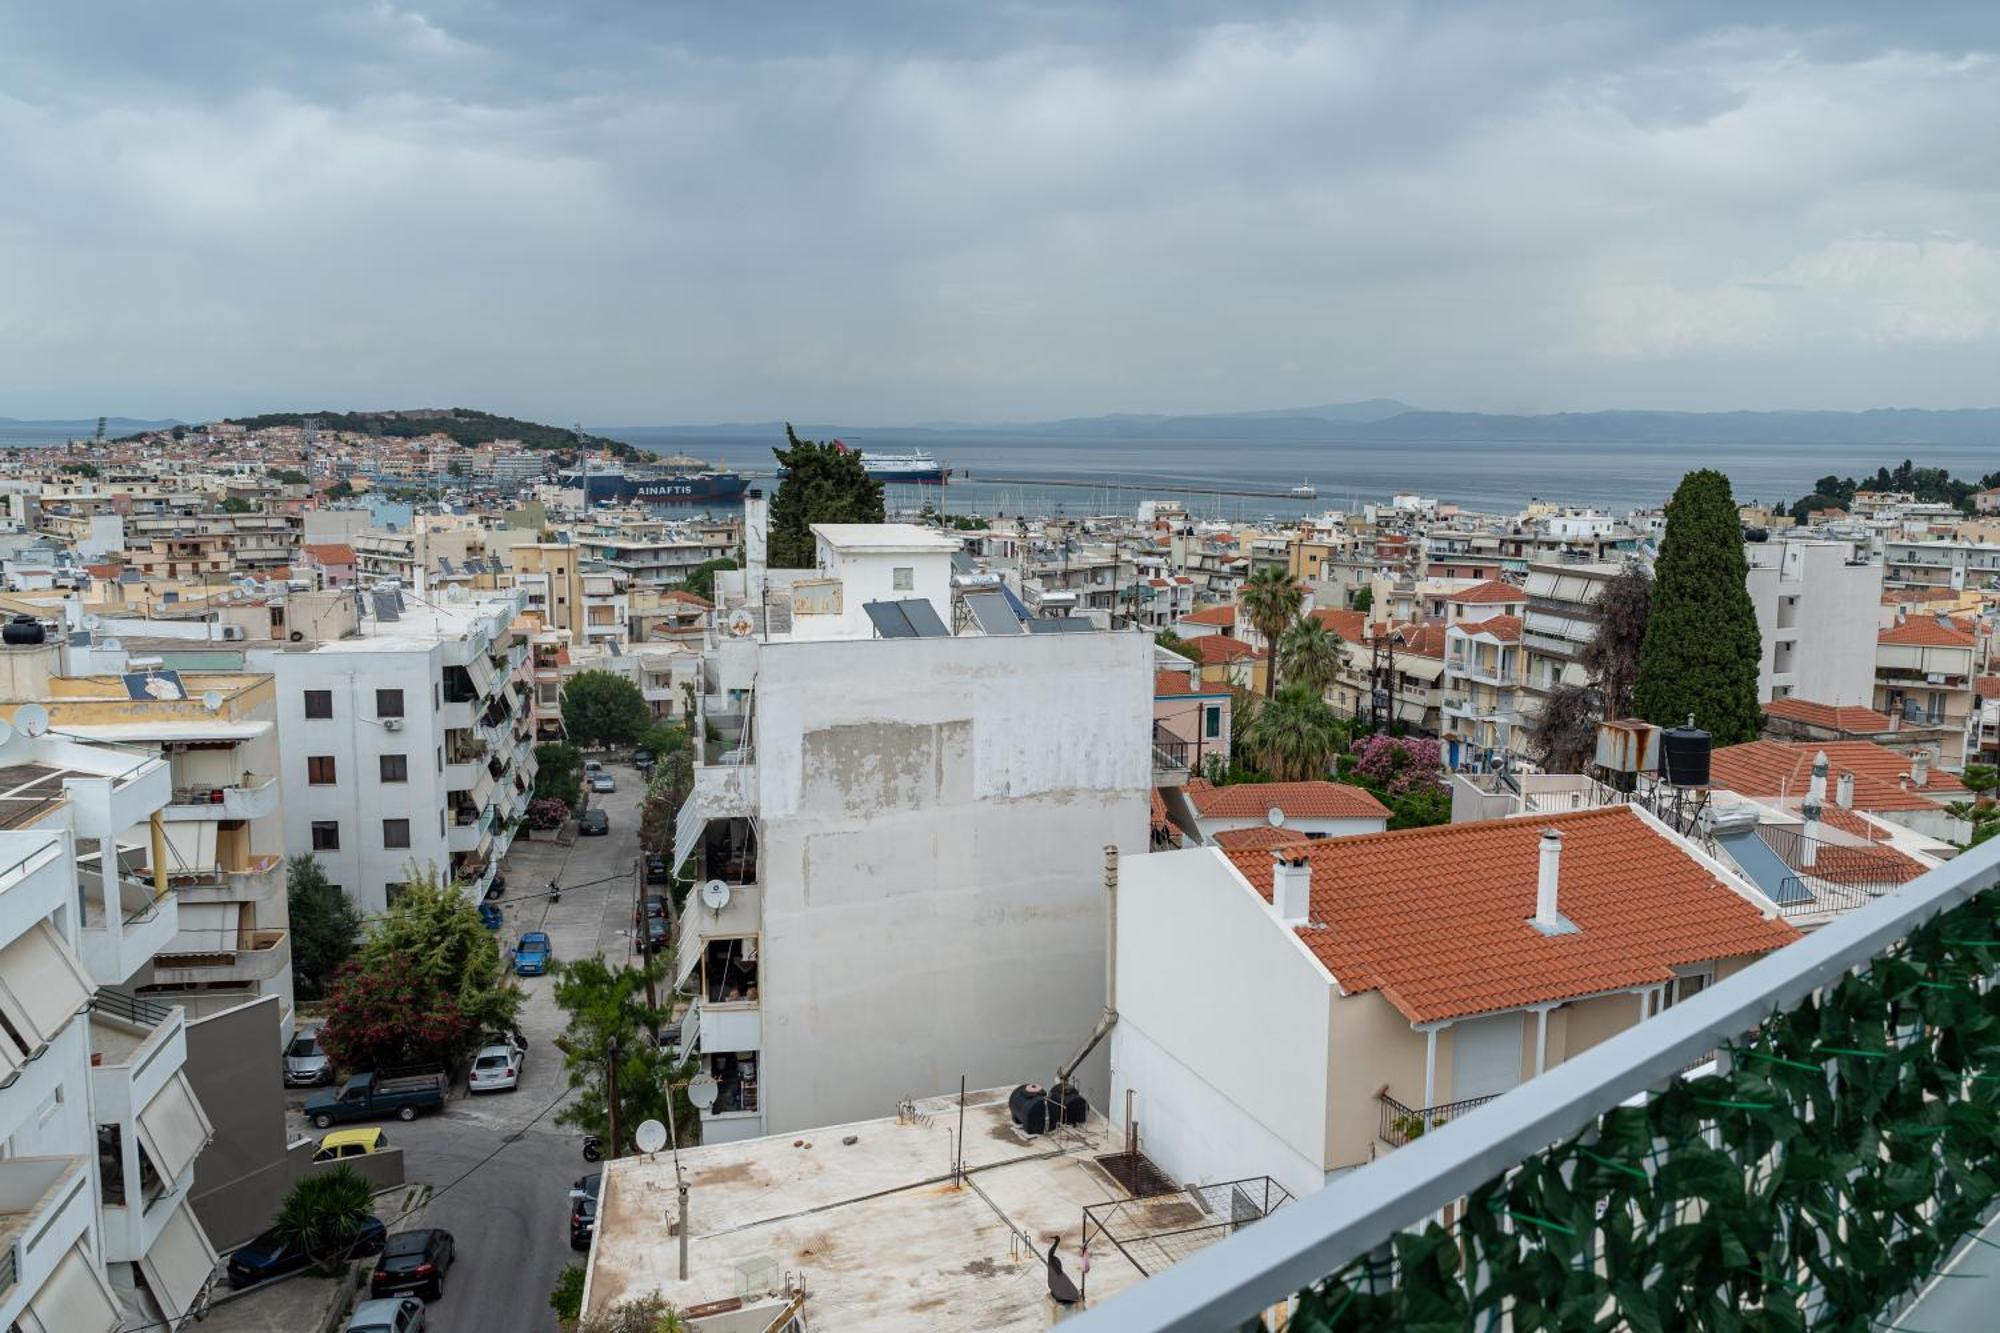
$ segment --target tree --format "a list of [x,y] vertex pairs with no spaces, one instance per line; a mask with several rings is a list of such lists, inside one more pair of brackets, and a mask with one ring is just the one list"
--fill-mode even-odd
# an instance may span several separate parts
[[299,999],[316,1001],[324,995],[339,967],[353,954],[362,923],[360,915],[339,887],[330,884],[316,858],[308,852],[291,856],[286,864],[288,918],[291,935],[295,988]]
[[669,752],[655,768],[650,777],[641,807],[640,839],[645,851],[668,855],[672,852],[678,815],[692,787],[691,753],[684,748]]
[[323,492],[324,496],[331,500],[339,500],[349,498],[354,495],[354,488],[350,482],[344,479],[334,483]]
[[286,469],[274,469],[267,472],[268,477],[283,484],[290,485],[308,485],[310,478],[304,473],[296,470]]
[[1323,696],[1336,679],[1343,663],[1343,640],[1316,617],[1306,616],[1295,621],[1283,634],[1279,647],[1284,662],[1288,682],[1304,685],[1314,694]]
[[1389,828],[1393,830],[1439,825],[1451,822],[1451,796],[1444,780],[1441,748],[1435,740],[1391,736],[1378,733],[1356,743],[1354,754],[1342,760],[1346,779],[1376,794],[1390,808]]
[[302,1175],[286,1193],[273,1225],[281,1238],[298,1246],[323,1273],[338,1270],[372,1206],[373,1196],[369,1183],[349,1166],[342,1165],[325,1172]]
[[573,677],[562,687],[561,708],[566,733],[573,744],[585,747],[629,745],[652,724],[651,713],[639,688],[621,675],[601,670],[590,670]]
[[711,602],[715,601],[714,578],[716,573],[739,568],[735,560],[724,557],[703,562],[691,570],[680,586],[684,590]]
[[573,807],[581,797],[581,775],[582,755],[576,746],[562,741],[537,745],[534,752],[537,764],[534,790],[537,799],[554,799]]
[[678,1061],[652,1037],[671,1018],[668,1010],[647,1004],[648,979],[657,993],[673,994],[666,984],[666,957],[656,955],[628,968],[615,968],[594,956],[558,966],[554,998],[569,1020],[556,1045],[562,1050],[569,1086],[577,1092],[557,1115],[557,1120],[598,1136],[611,1156],[620,1150],[609,1138],[609,1106],[605,1075],[614,1040],[617,1047],[619,1137],[628,1141],[638,1125],[648,1119],[670,1122],[677,1142],[683,1146],[699,1142],[700,1117],[686,1097],[686,1081],[695,1074],[695,1060]]
[[1193,646],[1170,629],[1163,628],[1155,631],[1155,642],[1158,647],[1163,648],[1193,662],[1200,662],[1199,653]]
[[663,1296],[657,1292],[621,1302],[587,1318],[577,1325],[575,1333],[685,1333],[687,1326],[680,1314]]
[[1597,724],[1604,720],[1632,717],[1641,652],[1651,607],[1652,576],[1638,561],[1629,561],[1619,573],[1604,583],[1594,604],[1598,617],[1597,631],[1578,654],[1578,664],[1590,675],[1586,684],[1558,684],[1550,693],[1528,731],[1528,742],[1538,764],[1548,772],[1579,773],[1595,754]]
[[1277,781],[1325,779],[1347,740],[1346,729],[1323,697],[1304,682],[1289,683],[1256,711],[1245,736],[1246,745],[1255,755],[1260,766]]
[[642,733],[637,742],[638,746],[646,749],[652,753],[656,761],[676,751],[688,748],[690,744],[687,729],[678,723],[663,721],[653,724]]
[[2000,769],[1993,765],[1972,763],[1966,765],[1961,775],[1961,783],[1978,798],[1984,798],[2000,781]]
[[85,461],[74,461],[60,464],[58,468],[59,472],[76,475],[89,479],[97,479],[100,475],[100,471],[95,464]]
[[240,514],[252,512],[253,507],[249,502],[238,497],[231,496],[224,499],[220,507],[222,512],[230,514]]
[[581,1265],[571,1264],[564,1268],[549,1298],[549,1305],[563,1323],[571,1323],[580,1318],[586,1271]]
[[1662,726],[1680,726],[1691,717],[1720,747],[1755,739],[1762,727],[1758,690],[1761,639],[1746,584],[1747,566],[1738,517],[1726,475],[1705,469],[1687,473],[1666,509],[1666,526],[1655,568],[1651,604],[1641,650],[1633,703],[1638,716]]
[[838,441],[823,442],[803,441],[786,425],[787,448],[773,450],[779,466],[786,474],[771,504],[767,554],[770,568],[814,568],[816,557],[815,542],[810,530],[815,523],[882,523],[885,518],[882,483],[869,477],[859,455]]
[[1266,675],[1265,692],[1268,699],[1275,696],[1280,664],[1278,648],[1281,635],[1298,615],[1305,597],[1297,582],[1285,569],[1275,566],[1266,566],[1257,570],[1245,583],[1239,596],[1241,610],[1271,649]]
[[455,999],[418,971],[415,960],[403,955],[388,955],[374,969],[352,960],[342,966],[329,987],[320,1041],[328,1056],[340,1067],[358,1071],[410,1065],[447,1063],[470,1046],[473,1029]]
[[1350,608],[1364,613],[1371,612],[1373,603],[1373,592],[1372,585],[1364,585],[1353,593],[1350,599]]

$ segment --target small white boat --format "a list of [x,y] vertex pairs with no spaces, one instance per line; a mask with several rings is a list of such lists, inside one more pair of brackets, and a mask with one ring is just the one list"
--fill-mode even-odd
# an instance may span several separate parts
[[1309,481],[1303,481],[1298,485],[1291,488],[1288,493],[1292,498],[1305,499],[1317,499],[1317,488]]

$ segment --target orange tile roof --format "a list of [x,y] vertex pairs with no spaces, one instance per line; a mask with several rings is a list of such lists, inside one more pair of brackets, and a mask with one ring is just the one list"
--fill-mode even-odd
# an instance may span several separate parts
[[1961,594],[1949,588],[1918,587],[1903,589],[1884,589],[1881,595],[1881,602],[1885,605],[1938,601],[1957,601]]
[[1932,765],[1924,789],[1912,789],[1906,781],[1911,770],[1911,757],[1869,741],[1789,742],[1760,740],[1717,749],[1712,754],[1711,774],[1714,784],[1753,797],[1803,796],[1809,788],[1814,755],[1824,750],[1830,762],[1828,799],[1830,804],[1842,772],[1854,774],[1853,807],[1870,811],[1923,811],[1962,795],[1965,789],[1957,777]]
[[1978,697],[1982,699],[2000,699],[2000,676],[1989,676],[1975,677],[1972,683],[1973,689]]
[[1237,607],[1233,604],[1222,604],[1199,608],[1178,618],[1185,623],[1211,625],[1221,627],[1234,627],[1237,622]]
[[1773,701],[1764,706],[1765,713],[1772,717],[1824,728],[1851,735],[1869,735],[1888,732],[1893,728],[1890,718],[1866,706],[1840,706],[1820,703],[1795,696]]
[[1521,618],[1508,615],[1498,615],[1477,623],[1462,623],[1454,627],[1458,632],[1470,635],[1481,634],[1489,635],[1503,642],[1519,642],[1523,623]]
[[1904,620],[1901,624],[1879,633],[1878,643],[1890,645],[1954,648],[1972,648],[1975,640],[1970,634],[1941,623],[1931,615],[1917,615]]
[[687,603],[705,609],[713,609],[713,603],[709,600],[684,589],[675,588],[666,590],[661,593],[661,599],[667,601],[674,601]]
[[1264,818],[1272,808],[1280,809],[1287,818],[1387,818],[1389,810],[1369,792],[1353,785],[1328,781],[1312,781],[1273,783],[1243,783],[1220,787],[1198,778],[1187,781],[1185,793],[1198,815],[1207,818]]
[[1151,827],[1153,832],[1163,832],[1172,828],[1166,805],[1158,789],[1152,789],[1150,793],[1151,817]]
[[1447,595],[1446,600],[1453,603],[1500,604],[1525,602],[1526,594],[1522,588],[1496,580],[1486,580]]
[[1204,664],[1215,664],[1263,656],[1240,640],[1220,635],[1207,635],[1185,641],[1196,650]]
[[1154,697],[1182,696],[1203,694],[1218,695],[1227,695],[1229,691],[1219,688],[1204,687],[1200,681],[1192,678],[1193,663],[1188,670],[1173,669],[1155,672]]
[[1260,848],[1266,849],[1294,844],[1300,840],[1297,831],[1260,825],[1243,828],[1224,830],[1214,834],[1213,841],[1226,851],[1233,852],[1240,850]]
[[318,564],[324,565],[356,564],[357,556],[351,545],[346,543],[312,543],[301,545],[300,550],[311,555]]
[[1345,641],[1358,644],[1365,642],[1368,636],[1367,614],[1361,611],[1336,608],[1319,608],[1310,613],[1312,618]]
[[1437,622],[1403,625],[1400,630],[1403,640],[1402,651],[1408,655],[1442,660],[1445,655],[1446,626]]
[[[1680,965],[1768,952],[1800,938],[1793,926],[1764,914],[1681,846],[1625,805],[1548,817],[1469,823],[1301,843],[1311,867],[1310,923],[1296,932],[1348,992],[1378,990],[1412,1022],[1432,1022],[1666,982]],[[1578,930],[1545,936],[1533,928],[1542,831],[1553,826],[1564,834],[1558,909]],[[1269,849],[1228,851],[1229,859],[1268,901],[1274,861]]]

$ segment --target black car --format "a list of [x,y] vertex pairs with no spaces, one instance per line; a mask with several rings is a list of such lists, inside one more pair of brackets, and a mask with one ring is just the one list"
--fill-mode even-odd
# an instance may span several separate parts
[[654,762],[654,754],[644,746],[634,750],[631,761],[636,768],[650,765]]
[[650,954],[656,954],[668,948],[670,943],[668,924],[664,917],[650,916],[646,920],[644,930],[644,950]]
[[571,1190],[570,1227],[570,1243],[573,1250],[585,1250],[589,1248],[593,1237],[602,1178],[600,1173],[578,1179]]
[[582,815],[579,822],[579,834],[586,836],[608,835],[610,829],[609,817],[602,808],[592,808]]
[[[290,1240],[280,1237],[274,1229],[261,1234],[235,1251],[228,1260],[227,1273],[230,1287],[240,1289],[307,1267],[316,1258]],[[369,1216],[363,1219],[353,1240],[346,1249],[344,1257],[353,1258],[374,1254],[382,1248],[386,1232],[384,1224],[377,1217]]]
[[371,1276],[371,1296],[380,1297],[414,1290],[427,1299],[435,1299],[441,1294],[445,1274],[455,1260],[455,1243],[450,1231],[432,1228],[400,1232],[388,1237]]
[[649,918],[665,918],[668,913],[668,901],[663,895],[653,894],[645,897],[639,907],[635,908],[635,926],[642,926],[644,921]]
[[655,852],[647,854],[645,870],[645,883],[649,885],[665,884],[671,880],[671,867],[667,857],[663,854]]

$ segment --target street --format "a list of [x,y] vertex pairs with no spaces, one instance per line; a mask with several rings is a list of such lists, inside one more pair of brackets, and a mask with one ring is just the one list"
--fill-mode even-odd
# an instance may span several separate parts
[[[529,1048],[517,1091],[453,1097],[442,1114],[384,1124],[392,1142],[405,1151],[407,1180],[432,1186],[431,1200],[419,1218],[383,1218],[392,1232],[414,1226],[439,1226],[453,1233],[458,1251],[441,1299],[431,1304],[427,1327],[440,1333],[555,1327],[547,1299],[564,1265],[583,1259],[568,1246],[568,1192],[577,1178],[599,1168],[582,1160],[582,1133],[554,1121],[568,1090],[555,1040],[565,1025],[553,998],[554,975],[517,979],[527,996],[520,1023]],[[592,798],[611,818],[609,836],[579,837],[573,846],[519,840],[502,864],[508,887],[500,936],[503,950],[525,931],[540,929],[550,934],[557,963],[594,953],[619,963],[629,955],[642,781],[636,771],[623,763],[609,765],[619,789]],[[560,904],[539,896],[552,876],[567,887]],[[292,1098],[294,1133],[317,1134],[296,1115],[303,1095]]]

